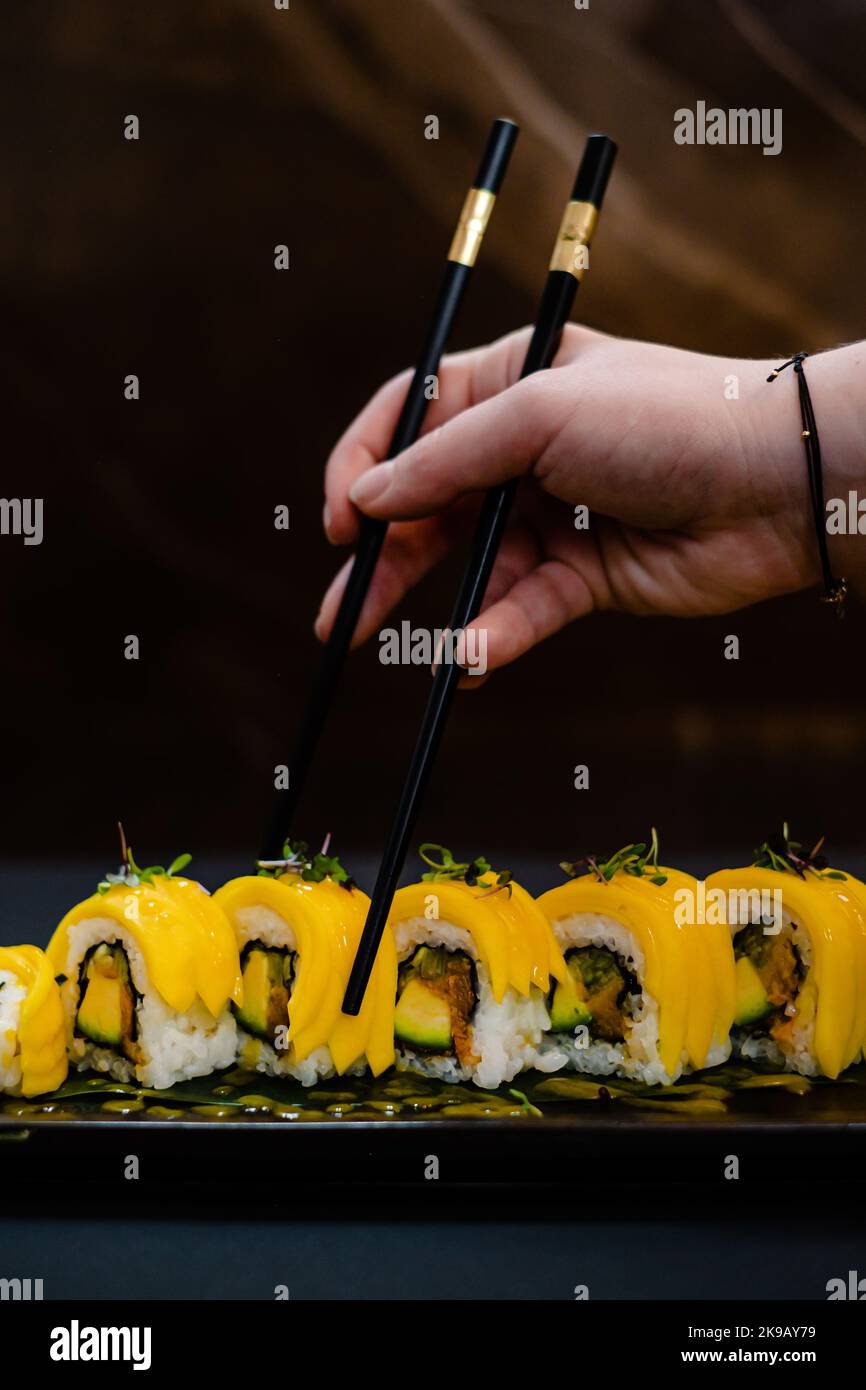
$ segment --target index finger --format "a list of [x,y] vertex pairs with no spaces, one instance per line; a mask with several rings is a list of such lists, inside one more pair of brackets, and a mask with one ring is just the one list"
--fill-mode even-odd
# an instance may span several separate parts
[[[325,471],[326,531],[333,544],[350,544],[358,538],[358,513],[347,495],[358,476],[385,459],[412,377],[412,371],[404,371],[381,388],[344,433],[329,457]],[[469,407],[502,391],[518,379],[530,331],[523,329],[484,347],[447,356],[442,360],[437,378],[438,396],[432,399],[421,431],[422,435],[436,428]]]

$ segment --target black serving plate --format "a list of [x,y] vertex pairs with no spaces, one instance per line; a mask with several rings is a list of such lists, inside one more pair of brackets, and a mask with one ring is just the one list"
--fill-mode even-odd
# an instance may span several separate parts
[[306,1091],[295,1084],[234,1070],[158,1093],[115,1085],[102,1078],[75,1076],[52,1097],[29,1103],[6,1099],[0,1106],[0,1181],[116,1184],[137,1183],[254,1184],[471,1184],[682,1183],[859,1180],[866,1161],[866,1067],[852,1068],[836,1083],[777,1076],[738,1064],[689,1077],[674,1087],[660,1088],[531,1073],[520,1076],[515,1086],[486,1092],[393,1073],[377,1080],[336,1078]]

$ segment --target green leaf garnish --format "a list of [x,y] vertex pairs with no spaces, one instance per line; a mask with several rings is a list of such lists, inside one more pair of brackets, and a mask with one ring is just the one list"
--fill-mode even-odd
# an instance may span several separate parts
[[636,842],[625,846],[605,861],[601,861],[595,856],[587,856],[574,862],[563,862],[559,865],[569,877],[577,877],[587,872],[594,873],[600,882],[609,883],[618,871],[637,877],[648,877],[652,885],[661,886],[667,882],[667,876],[659,871],[658,860],[659,845],[657,831],[653,826],[649,846],[644,842]]
[[821,836],[808,854],[803,854],[803,844],[790,838],[788,822],[784,822],[781,834],[772,835],[754,851],[753,867],[772,869],[779,872],[792,872],[804,880],[808,871],[819,877],[845,881],[847,876],[839,870],[830,870],[828,858],[822,853],[825,837]]
[[[495,874],[495,884],[488,889],[491,893],[504,890],[511,896],[513,875],[510,870],[495,871],[487,859],[480,855],[470,862],[456,861],[451,851],[446,847],[434,843],[426,842],[419,847],[420,858],[431,867],[421,874],[421,880],[427,882],[450,881],[462,881],[472,888],[479,885],[479,879],[489,874]],[[438,854],[439,858],[434,857],[434,853]]]
[[304,881],[319,882],[329,879],[350,891],[356,886],[356,882],[341,863],[339,856],[328,854],[331,837],[328,833],[320,851],[311,857],[308,852],[309,848],[307,842],[286,840],[283,847],[282,858],[274,860],[257,860],[257,875],[277,878],[286,873],[297,873]]
[[122,824],[118,822],[121,846],[121,864],[117,873],[108,873],[97,885],[97,892],[101,895],[105,894],[114,886],[135,886],[153,881],[157,877],[172,877],[186,867],[191,862],[192,856],[188,853],[177,856],[167,870],[161,865],[155,865],[142,868],[135,861],[131,846],[127,843]]

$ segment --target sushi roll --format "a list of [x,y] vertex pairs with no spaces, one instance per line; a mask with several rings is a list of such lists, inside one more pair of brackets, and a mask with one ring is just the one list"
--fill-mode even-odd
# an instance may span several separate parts
[[0,947],[0,1091],[27,1097],[37,1096],[53,1091],[63,1083],[67,1074],[66,1038],[60,992],[50,961],[44,952],[35,946],[25,945],[16,947]]
[[832,1079],[859,1058],[866,1043],[866,886],[848,874],[829,867],[818,846],[809,854],[788,837],[786,826],[782,835],[762,845],[750,866],[713,873],[706,881],[706,890],[727,924],[735,958],[736,999],[733,1024],[733,1042],[737,1055],[809,1076],[821,1074]]
[[567,966],[566,978],[555,985],[549,1001],[550,1026],[545,1048],[566,1053],[568,1068],[595,1076],[615,1075],[651,1084],[670,1084],[688,1070],[717,1064],[727,1059],[734,1000],[733,963],[724,930],[688,920],[690,914],[682,910],[684,900],[697,901],[697,881],[688,875],[659,865],[655,830],[651,842],[630,844],[603,863],[594,858],[562,866],[571,876],[570,881],[542,895],[537,904],[549,919]]
[[565,1054],[541,1054],[540,1048],[549,1020],[545,1001],[552,981],[565,979],[565,965],[547,922],[532,897],[505,871],[496,875],[484,859],[459,864],[444,847],[425,844],[420,853],[430,867],[418,883],[400,889],[395,895],[389,922],[399,961],[396,1004],[393,1015],[397,1067],[452,1082],[471,1080],[485,1088],[498,1086],[529,1066],[550,1072],[565,1064]]
[[167,871],[159,867],[139,869],[128,850],[121,871],[104,879],[95,894],[73,908],[61,921],[47,949],[55,974],[65,977],[61,988],[70,1060],[79,1070],[90,1068],[124,1082],[135,1081],[158,1090],[234,1063],[237,1029],[228,1003],[241,1001],[242,991],[238,953],[231,927],[219,906],[199,883],[179,875],[190,856],[181,856]]
[[260,869],[259,875],[234,878],[214,895],[232,925],[240,954],[243,977],[243,1002],[235,1005],[238,1033],[238,1058],[244,1066],[269,1074],[289,1076],[308,1086],[335,1073],[381,1073],[394,1062],[393,1013],[397,963],[392,940],[384,934],[360,1014],[355,1018],[341,1013],[342,1000],[369,906],[369,898],[358,889],[336,857],[324,851],[310,858],[305,844],[287,844],[283,858]]

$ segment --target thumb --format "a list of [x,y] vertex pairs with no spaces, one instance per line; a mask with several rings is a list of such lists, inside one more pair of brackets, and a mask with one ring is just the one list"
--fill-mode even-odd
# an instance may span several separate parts
[[477,406],[472,407],[427,435],[398,456],[364,472],[348,492],[353,503],[370,516],[387,520],[419,518],[437,513],[464,493],[493,487],[529,471],[544,450],[554,431],[538,377],[527,378]]

